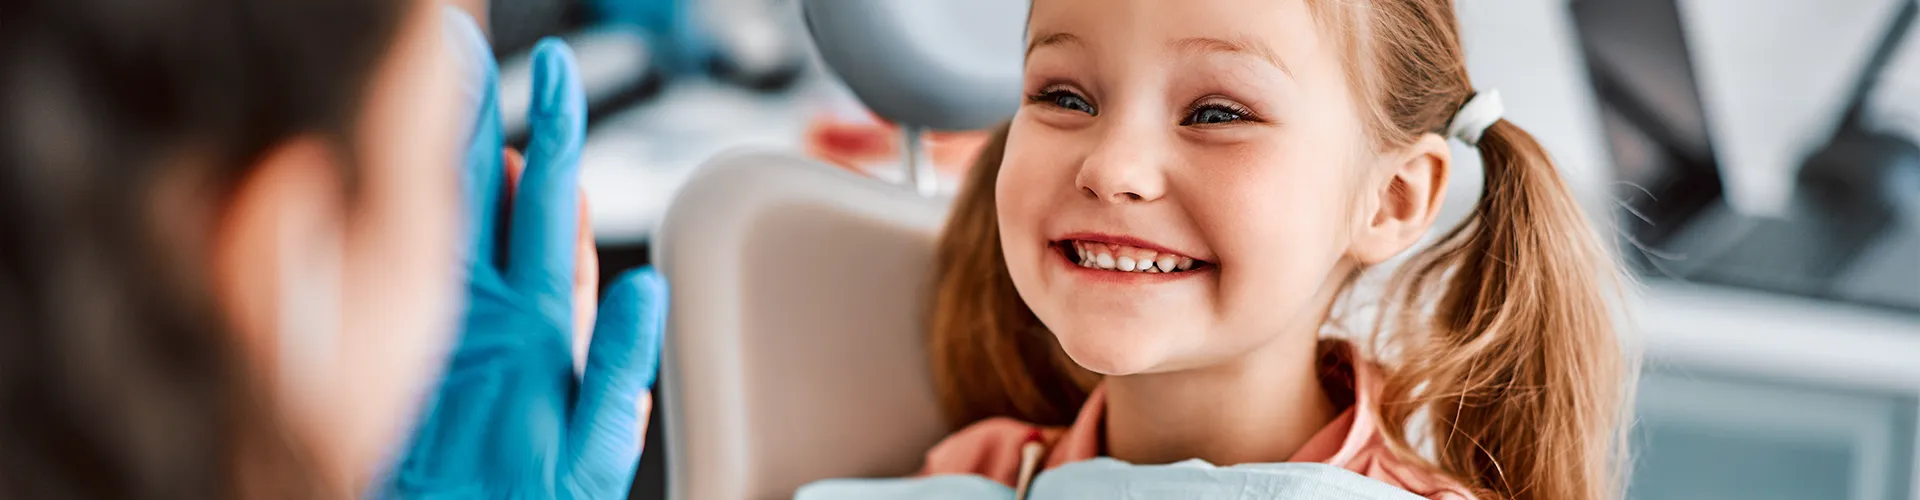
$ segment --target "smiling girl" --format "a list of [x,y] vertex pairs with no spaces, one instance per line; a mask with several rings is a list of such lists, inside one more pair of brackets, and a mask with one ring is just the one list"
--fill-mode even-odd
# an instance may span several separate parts
[[[1029,20],[1024,103],[960,196],[942,243],[931,339],[935,378],[951,420],[968,425],[929,452],[926,474],[976,473],[1010,485],[1038,471],[1103,455],[1135,464],[1314,462],[1331,464],[1431,498],[1596,499],[1618,497],[1625,405],[1633,371],[1616,335],[1617,269],[1543,149],[1524,130],[1500,118],[1498,94],[1475,89],[1466,72],[1453,4],[1448,0],[1035,0]],[[1483,160],[1485,189],[1469,217],[1400,264],[1384,297],[1349,296],[1357,277],[1420,244],[1436,219],[1455,160],[1448,139],[1475,146]],[[1337,303],[1382,311],[1368,341],[1332,336]]]

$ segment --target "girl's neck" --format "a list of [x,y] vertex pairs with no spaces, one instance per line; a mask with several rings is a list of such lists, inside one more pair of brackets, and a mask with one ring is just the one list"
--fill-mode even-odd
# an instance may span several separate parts
[[1321,383],[1317,366],[1318,350],[1314,336],[1287,334],[1231,362],[1199,369],[1162,373],[1107,377],[1104,383],[1107,398],[1104,424],[1106,455],[1135,464],[1165,464],[1198,457],[1216,465],[1286,461],[1337,415]]

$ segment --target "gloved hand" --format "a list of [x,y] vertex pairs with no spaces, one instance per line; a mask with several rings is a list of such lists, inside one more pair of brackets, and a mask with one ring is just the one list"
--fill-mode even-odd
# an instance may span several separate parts
[[[529,119],[532,135],[522,173],[506,214],[501,212],[506,172],[496,93],[497,71],[480,30],[470,17],[452,10],[450,37],[469,64],[478,113],[464,172],[470,218],[468,298],[463,324],[440,388],[424,411],[412,443],[377,497],[398,498],[625,499],[638,461],[663,327],[665,291],[661,278],[649,269],[628,273],[611,284],[598,312],[583,377],[575,378],[570,345],[575,311],[573,301],[580,220],[577,167],[584,134],[585,104],[570,49],[555,39],[544,40],[535,48],[534,93]],[[498,248],[498,232],[506,230],[505,248]]]

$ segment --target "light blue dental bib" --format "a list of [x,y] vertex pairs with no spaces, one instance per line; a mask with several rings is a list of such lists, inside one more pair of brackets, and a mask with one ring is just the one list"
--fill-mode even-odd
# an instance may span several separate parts
[[[1416,500],[1423,498],[1404,490],[1332,465],[1316,463],[1272,463],[1218,467],[1196,459],[1169,465],[1140,466],[1105,457],[1065,465],[1036,475],[1027,500],[1195,499],[1200,500]],[[839,479],[819,481],[801,488],[796,494],[795,500],[1013,500],[1014,490],[984,477],[969,475],[942,475],[922,478],[888,479]]]

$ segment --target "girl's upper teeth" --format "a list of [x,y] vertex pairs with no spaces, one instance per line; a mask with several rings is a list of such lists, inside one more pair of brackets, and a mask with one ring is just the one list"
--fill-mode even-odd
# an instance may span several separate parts
[[1195,264],[1193,259],[1173,254],[1122,245],[1075,241],[1071,243],[1078,258],[1077,263],[1083,267],[1126,272],[1164,273],[1191,270]]

